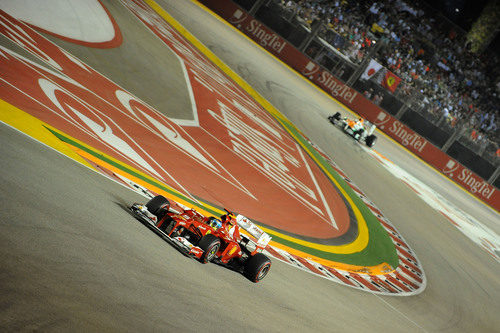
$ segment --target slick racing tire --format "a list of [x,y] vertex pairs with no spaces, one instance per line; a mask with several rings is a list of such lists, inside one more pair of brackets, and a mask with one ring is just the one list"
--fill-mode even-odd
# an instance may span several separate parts
[[245,274],[249,280],[255,283],[259,282],[266,276],[269,271],[271,266],[271,262],[269,258],[265,255],[261,253],[257,253],[248,260],[245,266]]
[[210,262],[215,258],[218,251],[221,245],[221,240],[212,234],[207,234],[201,238],[198,244],[198,248],[199,247],[204,251],[200,259],[201,263],[206,263]]
[[371,148],[372,147],[374,146],[377,139],[378,138],[374,135],[368,135],[370,136],[366,137],[365,142],[367,146]]
[[148,211],[157,216],[158,219],[161,219],[165,214],[170,206],[170,202],[164,197],[160,195],[158,195],[150,200],[146,203],[146,207]]

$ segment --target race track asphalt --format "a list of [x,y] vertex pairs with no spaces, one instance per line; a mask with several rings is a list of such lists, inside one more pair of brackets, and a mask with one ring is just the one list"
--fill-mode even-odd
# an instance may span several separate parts
[[[414,332],[495,332],[500,326],[500,319],[497,314],[500,307],[500,269],[498,263],[369,156],[358,145],[328,124],[326,116],[335,112],[339,106],[255,45],[190,1],[166,0],[159,2],[162,6],[291,120],[314,142],[328,153],[394,224],[417,254],[424,267],[428,280],[426,290],[418,296],[404,297],[377,296],[342,286],[301,271],[275,260],[270,274],[260,284],[253,284],[237,273],[212,264],[203,265],[182,255],[133,218],[124,207],[132,202],[144,200],[140,195],[53,151],[5,125],[0,124],[0,179],[2,206],[0,222],[0,326],[7,331],[210,331],[227,331]],[[381,136],[376,149],[433,184],[491,228],[498,231],[498,215],[473,199],[410,156],[390,140]],[[123,67],[108,70],[120,72],[126,86],[132,75]],[[146,94],[148,85],[138,85],[129,89],[140,97]],[[148,77],[151,86],[161,83]]]

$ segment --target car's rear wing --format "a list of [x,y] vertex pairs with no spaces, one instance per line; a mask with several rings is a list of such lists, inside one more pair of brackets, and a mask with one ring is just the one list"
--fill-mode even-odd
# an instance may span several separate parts
[[264,249],[267,245],[271,239],[271,237],[247,218],[244,216],[239,214],[236,218],[238,225],[256,239],[256,245],[260,248]]

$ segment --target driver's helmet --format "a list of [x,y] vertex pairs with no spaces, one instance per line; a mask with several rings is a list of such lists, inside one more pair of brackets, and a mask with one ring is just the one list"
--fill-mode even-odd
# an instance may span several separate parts
[[208,225],[215,229],[216,230],[222,227],[222,223],[220,219],[213,217],[211,217],[208,222]]
[[364,120],[361,118],[359,118],[358,121],[360,124],[363,124]]

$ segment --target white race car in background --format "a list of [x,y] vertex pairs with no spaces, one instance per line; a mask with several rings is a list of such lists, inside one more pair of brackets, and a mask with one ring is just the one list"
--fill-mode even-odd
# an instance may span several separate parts
[[377,138],[373,133],[377,127],[375,125],[363,120],[362,118],[354,119],[350,119],[346,117],[341,118],[341,114],[338,112],[333,115],[334,116],[329,116],[328,119],[332,124],[337,125],[342,128],[344,132],[348,134],[358,141],[364,141],[367,146],[371,148],[375,145]]

